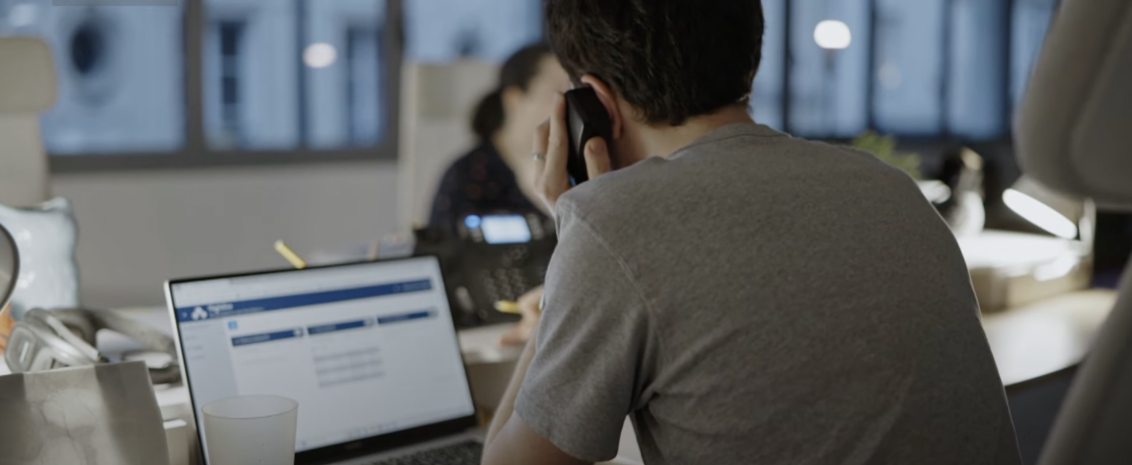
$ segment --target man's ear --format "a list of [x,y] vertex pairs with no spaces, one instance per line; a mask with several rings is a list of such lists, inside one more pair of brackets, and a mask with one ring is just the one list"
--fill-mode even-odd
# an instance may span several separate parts
[[612,124],[612,136],[616,139],[620,138],[624,127],[624,119],[617,102],[617,98],[608,85],[595,76],[588,74],[581,78],[582,84],[593,88],[598,97],[605,107],[611,118]]

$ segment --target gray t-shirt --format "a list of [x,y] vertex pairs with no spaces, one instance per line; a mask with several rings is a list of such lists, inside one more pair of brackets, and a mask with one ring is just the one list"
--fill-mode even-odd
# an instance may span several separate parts
[[516,404],[517,414],[533,429],[569,455],[592,462],[614,458],[624,418],[631,416],[646,464],[910,464],[1017,465],[1020,459],[1001,382],[981,326],[968,272],[954,237],[908,176],[867,154],[790,137],[756,124],[738,124],[720,128],[667,158],[650,159],[573,189],[558,201],[559,244],[547,276],[544,314],[533,359]]

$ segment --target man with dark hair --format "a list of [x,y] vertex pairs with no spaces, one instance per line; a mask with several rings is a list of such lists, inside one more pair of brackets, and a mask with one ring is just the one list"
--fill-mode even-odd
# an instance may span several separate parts
[[584,149],[591,180],[571,189],[566,173],[567,135],[563,98],[558,96],[553,117],[535,134],[540,195],[556,216],[560,241],[547,276],[542,320],[523,356],[486,439],[484,464],[580,464],[614,458],[625,417],[631,417],[646,464],[913,464],[1016,465],[1020,461],[1001,382],[981,326],[965,262],[951,233],[908,176],[867,154],[793,138],[752,122],[747,112],[748,91],[759,64],[763,21],[758,0],[547,0],[549,40],[575,84],[593,87],[613,120],[612,140],[592,139]]

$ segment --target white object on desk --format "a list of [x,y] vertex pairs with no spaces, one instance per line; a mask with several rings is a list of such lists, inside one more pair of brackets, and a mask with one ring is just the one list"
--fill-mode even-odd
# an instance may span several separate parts
[[273,395],[251,395],[226,398],[203,405],[201,422],[207,441],[207,455],[210,463],[245,464],[265,464],[294,465],[299,402],[289,398]]
[[1028,304],[1087,288],[1090,271],[1087,258],[1089,248],[1080,241],[1030,234],[988,230],[975,235],[958,238],[958,243],[967,263],[973,285],[983,312],[990,313],[1009,308],[1019,308]]
[[195,444],[195,429],[190,427],[185,420],[177,419],[164,422],[165,434],[169,450],[170,465],[191,465],[193,456],[192,448]]

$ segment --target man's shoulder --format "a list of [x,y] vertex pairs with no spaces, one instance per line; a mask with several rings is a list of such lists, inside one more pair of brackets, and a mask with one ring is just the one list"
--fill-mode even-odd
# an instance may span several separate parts
[[583,220],[589,223],[603,224],[610,218],[624,218],[664,199],[656,197],[656,186],[665,184],[668,175],[664,159],[648,159],[628,168],[611,172],[573,188],[558,200],[558,217],[562,220]]
[[849,147],[791,137],[764,127],[753,130],[733,129],[715,137],[693,143],[668,158],[652,158],[610,173],[574,188],[559,200],[566,215],[580,215],[590,221],[600,223],[608,219],[624,220],[655,210],[673,197],[694,197],[706,202],[705,192],[719,190],[707,188],[727,183],[737,191],[743,191],[746,184],[773,182],[778,189],[790,189],[790,183],[781,178],[783,172],[838,180],[868,189],[912,191],[915,187],[909,176],[867,152]]
[[815,173],[856,168],[860,174],[897,182],[906,178],[900,170],[882,161],[870,152],[850,146],[789,136],[778,132],[779,137],[749,138],[733,138],[722,144],[700,148],[699,153],[748,153],[757,157],[756,164],[767,165],[789,165],[804,166],[807,170]]

